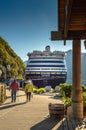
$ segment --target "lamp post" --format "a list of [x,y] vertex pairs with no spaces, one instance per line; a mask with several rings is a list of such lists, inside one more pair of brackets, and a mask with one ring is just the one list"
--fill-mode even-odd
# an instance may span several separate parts
[[6,78],[9,79],[10,79],[10,65],[8,63],[6,70]]
[[1,82],[2,71],[0,68],[0,80]]

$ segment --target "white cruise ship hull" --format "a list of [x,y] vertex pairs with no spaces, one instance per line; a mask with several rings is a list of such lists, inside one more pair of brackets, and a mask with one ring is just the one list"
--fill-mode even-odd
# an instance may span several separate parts
[[41,52],[40,51],[36,51],[32,53],[30,53],[28,54],[29,58],[27,66],[25,73],[25,75],[26,79],[31,78],[33,82],[34,85],[38,87],[44,87],[48,85],[52,86],[52,88],[56,88],[54,87],[60,84],[60,83],[64,83],[66,82],[67,74],[67,69],[65,61],[65,53],[60,51],[51,52],[49,48],[46,47],[45,51]]

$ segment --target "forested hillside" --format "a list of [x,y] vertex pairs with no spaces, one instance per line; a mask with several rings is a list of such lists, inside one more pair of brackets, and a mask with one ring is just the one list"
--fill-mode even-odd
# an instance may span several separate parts
[[24,76],[25,69],[25,65],[21,59],[13,50],[5,40],[1,37],[0,38],[0,74],[1,72],[0,77],[1,78],[5,79],[12,78],[15,76],[17,76],[19,78],[23,78]]

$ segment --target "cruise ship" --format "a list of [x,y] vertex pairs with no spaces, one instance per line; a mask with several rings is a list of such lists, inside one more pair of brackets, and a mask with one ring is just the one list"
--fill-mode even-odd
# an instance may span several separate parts
[[50,49],[50,46],[46,46],[44,51],[41,51],[35,50],[31,53],[26,54],[28,55],[28,61],[27,66],[25,72],[25,78],[28,79],[28,78],[32,79],[34,85],[38,87],[52,86],[50,87],[54,88],[61,83],[65,83],[66,82],[67,74],[67,69],[65,59],[66,53],[61,51],[53,51],[53,53]]

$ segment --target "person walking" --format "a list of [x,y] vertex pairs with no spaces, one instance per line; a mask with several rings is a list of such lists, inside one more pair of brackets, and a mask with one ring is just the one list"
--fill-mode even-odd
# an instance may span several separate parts
[[19,84],[16,79],[16,77],[11,84],[9,90],[11,90],[11,95],[12,101],[10,102],[16,102],[16,94],[19,89]]
[[31,95],[33,91],[33,84],[31,80],[27,80],[29,81],[26,81],[25,90],[26,96],[26,100],[29,101],[31,100]]

